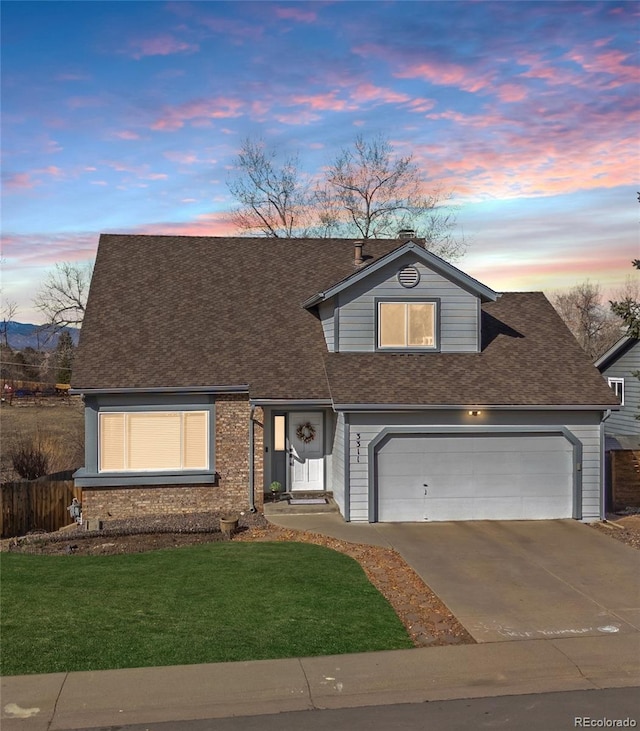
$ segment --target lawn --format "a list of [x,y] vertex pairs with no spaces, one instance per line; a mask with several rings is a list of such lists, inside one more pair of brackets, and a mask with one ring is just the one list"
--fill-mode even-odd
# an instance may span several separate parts
[[297,543],[235,543],[229,542],[127,555],[57,557],[2,553],[1,631],[3,648],[0,672],[4,675],[265,659],[407,648],[412,646],[405,629],[383,596],[368,582],[361,568],[353,559],[323,547]]
[[11,448],[16,440],[20,441],[26,438],[34,438],[44,446],[50,458],[50,472],[76,469],[84,463],[84,407],[80,397],[73,397],[69,400],[52,397],[36,403],[29,401],[14,401],[13,407],[4,402],[0,409],[0,417],[3,437],[0,441],[0,475],[3,481],[10,481],[20,479],[13,469],[11,461]]

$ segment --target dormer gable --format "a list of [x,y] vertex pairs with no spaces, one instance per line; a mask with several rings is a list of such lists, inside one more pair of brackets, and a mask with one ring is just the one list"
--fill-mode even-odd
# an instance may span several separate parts
[[410,240],[376,260],[359,267],[351,274],[303,303],[306,308],[317,307],[323,327],[329,352],[479,352],[481,347],[480,317],[480,303],[495,301],[499,295],[462,271]]

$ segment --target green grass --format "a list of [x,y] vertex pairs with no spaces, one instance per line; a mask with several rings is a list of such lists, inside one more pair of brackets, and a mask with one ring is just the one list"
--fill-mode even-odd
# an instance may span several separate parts
[[216,543],[130,555],[53,557],[2,553],[2,590],[0,595],[2,644],[1,674],[5,675],[264,659],[407,648],[412,646],[405,629],[385,599],[368,581],[355,560],[323,547],[296,543]]

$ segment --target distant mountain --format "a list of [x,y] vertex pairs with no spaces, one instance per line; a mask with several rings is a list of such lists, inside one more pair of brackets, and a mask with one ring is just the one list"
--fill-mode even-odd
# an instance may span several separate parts
[[[50,326],[37,325],[12,321],[6,323],[7,331],[7,338],[9,346],[14,350],[23,350],[28,347],[38,350],[52,350],[56,347],[61,332],[65,331],[69,332],[72,338],[74,345],[78,344],[80,329],[68,327],[63,328],[55,334]],[[1,340],[4,344],[4,333]]]

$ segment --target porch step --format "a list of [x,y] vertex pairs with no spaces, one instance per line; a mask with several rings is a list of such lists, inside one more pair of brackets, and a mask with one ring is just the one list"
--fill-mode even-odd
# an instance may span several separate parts
[[[325,513],[334,513],[339,512],[338,507],[330,494],[325,493],[304,495],[297,493],[293,496],[287,493],[282,495],[279,501],[274,502],[270,500],[268,496],[265,496],[264,509],[265,516],[274,515],[295,515]],[[315,498],[321,497],[325,498],[327,502],[323,504],[289,504],[289,498],[294,496],[294,499]]]

